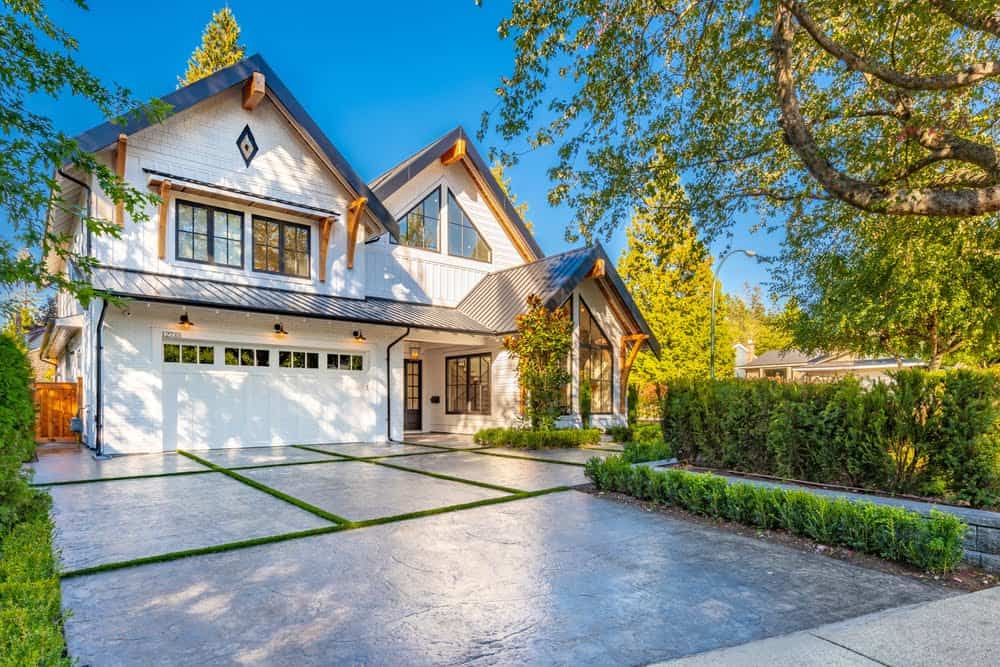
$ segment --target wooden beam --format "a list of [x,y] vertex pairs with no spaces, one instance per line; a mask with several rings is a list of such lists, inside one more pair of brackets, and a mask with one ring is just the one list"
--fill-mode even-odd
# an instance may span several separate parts
[[159,194],[160,200],[159,211],[158,248],[159,260],[166,260],[166,245],[168,222],[168,215],[171,184],[170,180],[165,180],[160,183]]
[[[621,345],[620,384],[620,410],[626,410],[628,381],[631,369],[640,350],[643,344],[649,337],[645,334],[630,334],[622,337]],[[633,343],[630,349],[628,346],[630,342]]]
[[[115,151],[114,166],[116,175],[120,180],[124,182],[125,176],[127,153],[127,143],[128,139],[127,134],[119,134]],[[114,223],[120,226],[124,226],[124,201],[118,201],[115,206],[114,217]]]
[[367,198],[362,196],[351,202],[348,207],[347,226],[347,268],[353,270],[358,228],[360,225],[360,219],[364,211],[367,204]]
[[463,138],[459,138],[452,147],[449,148],[441,157],[441,161],[443,165],[448,166],[462,159],[466,154],[466,140]]
[[245,110],[252,111],[257,107],[264,97],[266,91],[265,74],[258,72],[254,72],[246,81],[243,88],[243,98],[242,105]]
[[605,263],[603,258],[596,259],[592,268],[587,277],[590,278],[603,278],[606,272]]
[[325,282],[329,242],[334,221],[333,217],[327,217],[322,220],[320,229],[319,268],[319,278],[320,282]]

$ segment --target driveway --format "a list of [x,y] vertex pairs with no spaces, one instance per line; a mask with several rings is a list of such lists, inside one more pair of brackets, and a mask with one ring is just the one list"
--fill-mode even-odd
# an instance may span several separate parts
[[428,443],[406,445],[344,445],[250,450],[125,458],[96,463],[84,457],[40,461],[36,482],[50,484],[57,539],[67,573],[62,586],[69,651],[82,665],[165,664],[640,664],[679,657],[809,628],[897,606],[941,598],[949,593],[911,580],[667,517],[567,488],[585,481],[579,461],[557,462],[551,453],[496,451]]

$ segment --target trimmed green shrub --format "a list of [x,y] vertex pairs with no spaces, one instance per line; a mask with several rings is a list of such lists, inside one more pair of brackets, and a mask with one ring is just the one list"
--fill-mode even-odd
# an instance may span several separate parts
[[507,428],[489,428],[478,431],[474,437],[475,442],[480,445],[501,446],[522,449],[566,448],[576,447],[600,442],[601,431],[597,429],[574,429],[534,430]]
[[49,496],[30,487],[20,465],[34,455],[34,427],[35,417],[30,366],[23,351],[12,338],[0,334],[0,666],[41,665],[68,665],[61,627],[60,591],[56,560],[52,547],[52,524],[48,517]]
[[825,497],[803,491],[767,487],[728,481],[724,477],[675,469],[655,470],[645,466],[633,467],[623,456],[613,456],[603,460],[594,458],[586,463],[586,474],[600,490],[626,493],[640,499],[678,507],[694,513],[767,529],[780,528],[825,544],[845,546],[891,560],[900,561],[930,572],[946,572],[953,569],[963,557],[963,542],[967,526],[953,515],[933,510],[929,517],[901,508]]
[[635,442],[630,442],[625,444],[623,453],[622,454],[623,458],[631,463],[654,461],[666,459],[673,457],[673,449],[669,444],[662,442],[653,442],[649,443]]
[[663,439],[673,444],[679,458],[696,464],[812,481],[903,493],[938,491],[947,497],[979,507],[1000,504],[1000,377],[995,373],[964,370],[934,372],[905,370],[894,373],[894,383],[865,389],[853,377],[829,384],[790,384],[736,379],[715,381],[683,379],[672,382],[662,405]]
[[620,443],[629,442],[633,440],[633,430],[631,426],[610,426],[605,429],[605,433],[610,436],[615,442]]

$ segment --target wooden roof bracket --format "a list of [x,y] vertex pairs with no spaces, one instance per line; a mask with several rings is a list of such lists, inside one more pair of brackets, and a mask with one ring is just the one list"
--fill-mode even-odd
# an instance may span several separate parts
[[319,239],[320,237],[319,256],[319,278],[320,282],[326,282],[327,260],[331,233],[335,219],[332,217],[328,217],[321,220]]
[[458,138],[453,146],[444,152],[441,157],[441,161],[443,165],[448,166],[460,160],[465,157],[467,148],[466,141],[464,138]]
[[353,269],[354,265],[355,252],[357,241],[358,228],[361,223],[361,217],[365,210],[367,203],[367,197],[361,196],[351,202],[348,207],[347,224],[347,269]]
[[[123,133],[118,135],[116,147],[114,153],[114,168],[115,174],[120,181],[124,182],[127,156],[127,148],[128,136]],[[124,227],[124,200],[122,199],[115,203],[114,216],[114,223],[121,227]]]
[[243,108],[249,111],[253,111],[257,107],[264,97],[266,92],[266,88],[265,75],[260,72],[254,72],[246,81],[243,87],[242,96],[242,104]]
[[166,260],[166,245],[168,221],[168,216],[171,182],[165,179],[161,182],[159,190],[160,204],[159,203],[158,234],[158,254],[160,260]]
[[605,263],[603,258],[597,258],[595,261],[593,266],[587,276],[589,278],[603,278],[606,274],[606,270]]
[[[621,358],[620,371],[620,409],[625,412],[627,405],[627,392],[629,375],[636,358],[644,342],[648,339],[648,335],[639,333],[641,334],[630,334],[622,336],[620,354]],[[633,344],[629,348],[629,343]]]

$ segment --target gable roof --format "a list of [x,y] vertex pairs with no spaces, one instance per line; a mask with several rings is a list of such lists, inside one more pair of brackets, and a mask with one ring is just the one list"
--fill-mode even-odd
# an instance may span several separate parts
[[[171,105],[173,113],[184,111],[207,99],[243,83],[256,72],[264,73],[268,94],[274,96],[316,144],[322,153],[354,193],[368,198],[367,207],[380,224],[397,240],[399,235],[399,228],[393,217],[361,178],[266,62],[261,55],[256,54],[162,97],[163,101]],[[154,124],[145,114],[129,116],[124,125],[108,121],[75,137],[83,151],[94,152],[102,150],[115,143],[120,133],[131,135]]]
[[446,134],[377,177],[369,185],[380,199],[388,198],[440,157],[460,139],[466,141],[466,156],[479,173],[491,196],[499,203],[502,213],[511,223],[536,258],[541,258],[545,255],[513,204],[493,175],[491,170],[477,150],[462,126],[458,126]]
[[745,368],[749,368],[773,366],[792,366],[805,365],[811,361],[820,359],[824,355],[810,355],[800,350],[794,349],[790,350],[769,350],[758,356],[744,366]]
[[511,333],[516,331],[516,317],[524,311],[527,296],[537,294],[548,309],[560,307],[577,287],[589,274],[597,260],[603,260],[606,278],[642,333],[648,336],[647,342],[655,354],[659,354],[659,344],[602,246],[598,245],[580,248],[486,275],[456,307],[459,311],[498,333]]

